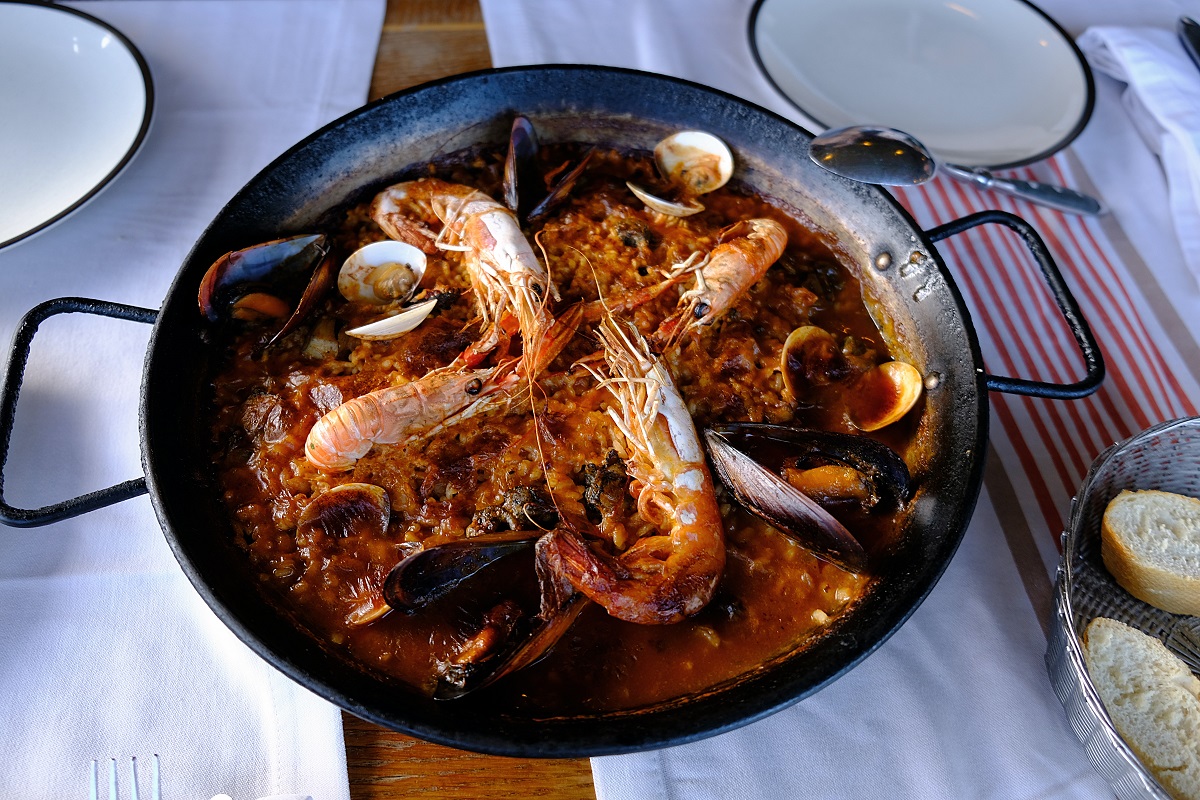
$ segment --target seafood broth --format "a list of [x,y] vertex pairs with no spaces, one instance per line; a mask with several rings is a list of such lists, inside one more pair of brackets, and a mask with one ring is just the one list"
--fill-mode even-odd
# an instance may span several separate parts
[[[437,300],[418,327],[393,339],[359,339],[345,333],[397,310],[325,293],[300,322],[268,348],[262,345],[280,325],[268,312],[217,323],[215,341],[226,350],[211,398],[214,463],[245,567],[280,607],[323,642],[373,671],[431,694],[448,667],[523,631],[511,618],[533,618],[542,602],[533,548],[515,549],[411,614],[388,609],[382,595],[389,572],[412,551],[511,528],[546,529],[574,520],[589,530],[586,545],[610,561],[656,532],[657,512],[631,492],[630,444],[609,413],[616,401],[599,353],[604,312],[635,327],[656,349],[698,432],[718,423],[766,422],[871,436],[906,457],[912,450],[922,405],[895,423],[866,435],[849,423],[856,379],[892,357],[863,304],[860,287],[836,246],[797,213],[734,183],[702,195],[703,211],[682,218],[652,211],[630,191],[628,183],[669,192],[650,155],[597,150],[561,204],[521,227],[549,281],[528,287],[537,302],[518,324],[482,313],[466,254],[429,222],[431,241],[415,301]],[[715,488],[724,565],[702,608],[666,625],[618,620],[603,603],[589,602],[547,656],[484,689],[490,701],[555,716],[634,709],[708,690],[795,650],[834,629],[886,570],[904,527],[904,511],[868,512],[837,497],[826,506],[866,548],[869,566],[858,574],[830,564],[743,509],[719,483]],[[447,367],[480,378],[465,391],[486,395],[502,383],[501,399],[466,416],[447,406],[444,423],[411,440],[373,445],[347,468],[320,470],[306,456],[306,441],[318,420],[356,397],[417,382]],[[699,262],[747,220],[774,220],[787,235],[786,249],[773,265],[709,324],[696,326],[675,315],[681,296],[696,284],[695,272],[673,267]],[[790,333],[814,325],[833,335],[841,371],[803,380],[803,392],[786,387],[780,361]],[[422,173],[502,199],[505,152],[475,151],[431,165]],[[371,197],[331,216],[327,230],[337,265],[360,246],[389,238],[372,218]],[[550,179],[583,156],[577,145],[554,145],[537,151],[535,174]],[[582,320],[558,342],[552,325],[582,300]],[[533,507],[554,509],[547,520],[529,511]],[[354,483],[358,496],[330,491]],[[533,325],[551,344],[532,341]]]

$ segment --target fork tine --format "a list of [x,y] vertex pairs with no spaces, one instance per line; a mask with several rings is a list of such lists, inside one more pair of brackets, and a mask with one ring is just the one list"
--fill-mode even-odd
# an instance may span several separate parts
[[151,790],[152,800],[161,800],[160,791],[160,766],[158,754],[154,754],[152,765],[152,788]]
[[89,800],[98,800],[98,763],[94,758],[91,762],[90,778],[89,789],[90,787]]
[[131,757],[130,766],[130,774],[131,800],[139,800],[137,773],[137,762],[136,757]]
[[111,758],[109,768],[109,800],[119,800],[117,784],[117,769],[116,758]]

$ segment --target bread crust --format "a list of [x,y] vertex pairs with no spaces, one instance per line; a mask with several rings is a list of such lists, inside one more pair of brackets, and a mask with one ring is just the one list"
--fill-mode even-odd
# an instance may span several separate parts
[[[1149,561],[1139,552],[1137,543],[1129,541],[1126,526],[1121,518],[1122,506],[1129,503],[1169,502],[1188,509],[1193,503],[1200,510],[1200,500],[1170,493],[1149,490],[1139,492],[1123,491],[1109,503],[1103,517],[1101,529],[1101,554],[1104,565],[1120,586],[1135,597],[1160,609],[1174,614],[1200,615],[1200,575],[1178,572]],[[1200,542],[1200,530],[1195,535],[1196,542]]]

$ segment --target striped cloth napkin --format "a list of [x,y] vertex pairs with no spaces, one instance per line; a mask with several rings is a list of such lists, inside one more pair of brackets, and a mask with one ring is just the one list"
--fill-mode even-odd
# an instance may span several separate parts
[[[1200,412],[1200,295],[1171,229],[1162,172],[1129,120],[1116,83],[1098,75],[1096,108],[1088,128],[1067,151],[1011,175],[1072,186],[1101,196],[1113,213],[1101,218],[1075,217],[943,178],[894,193],[924,230],[984,209],[1004,209],[1027,219],[1043,238],[1090,324],[1106,360],[1107,377],[1100,391],[1081,401],[1050,401],[992,392],[990,452],[983,493],[962,545],[941,581],[910,621],[865,662],[803,703],[734,732],[663,751],[593,759],[593,775],[601,800],[657,798],[914,797],[1098,797],[1111,792],[1089,765],[1049,687],[1043,660],[1052,610],[1052,582],[1072,497],[1092,460],[1109,445],[1155,423]],[[745,31],[752,0],[666,0],[662,2],[565,4],[549,0],[481,0],[495,66],[549,63],[590,63],[654,71],[715,86],[813,128],[772,88],[755,67]],[[968,304],[989,374],[1069,383],[1084,377],[1083,360],[1032,258],[1015,233],[987,224],[936,244]],[[1069,19],[1077,34],[1090,24],[1130,24],[1128,4],[1058,0],[1042,6]],[[1138,5],[1135,23],[1172,27],[1180,4],[1157,0]]]

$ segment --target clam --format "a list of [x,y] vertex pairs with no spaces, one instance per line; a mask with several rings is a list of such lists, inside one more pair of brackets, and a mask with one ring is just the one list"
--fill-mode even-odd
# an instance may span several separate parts
[[291,331],[316,305],[330,285],[334,274],[332,257],[325,235],[313,234],[274,240],[223,255],[209,267],[200,284],[198,302],[201,313],[212,322],[228,317],[245,321],[285,319],[283,326],[265,343],[272,344]]
[[656,165],[660,174],[682,196],[676,200],[661,197],[634,183],[626,183],[631,191],[651,209],[670,216],[688,216],[702,211],[705,207],[691,198],[716,190],[725,185],[732,176],[734,165],[732,153],[727,145],[716,136],[702,131],[681,131],[660,141],[654,149]]
[[627,187],[648,207],[655,211],[669,216],[684,217],[692,215],[704,210],[704,206],[695,201],[677,202],[658,197],[640,186],[631,182],[627,182]]
[[662,140],[654,149],[656,164],[661,174],[675,185],[682,186],[689,195],[698,195],[708,193],[725,185],[732,176],[734,165],[732,153],[727,145],[718,137],[702,131],[681,131]]
[[366,340],[383,340],[390,339],[414,329],[422,323],[436,307],[438,298],[430,298],[388,317],[360,326],[346,330],[345,334]]
[[[338,276],[338,290],[347,300],[382,306],[410,301],[418,292],[426,271],[427,261],[425,254],[416,247],[401,241],[387,240],[369,244],[355,251],[344,262]],[[414,329],[426,319],[436,306],[437,298],[430,298],[386,317],[345,331],[348,335],[367,340],[381,340],[393,338]]]
[[920,372],[912,365],[899,361],[885,362],[866,372],[857,380],[850,395],[849,417],[852,423],[861,430],[872,431],[888,426],[905,416],[921,396],[923,389],[923,380]]
[[410,300],[416,293],[426,270],[427,259],[423,252],[409,244],[392,239],[369,244],[355,251],[344,262],[339,272],[337,283],[339,292],[349,301],[380,305]]
[[840,348],[832,334],[822,328],[810,325],[797,328],[789,334],[782,351],[780,368],[786,389],[794,399],[801,397],[807,388],[814,385],[824,385],[847,375],[847,364]]

